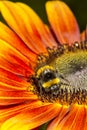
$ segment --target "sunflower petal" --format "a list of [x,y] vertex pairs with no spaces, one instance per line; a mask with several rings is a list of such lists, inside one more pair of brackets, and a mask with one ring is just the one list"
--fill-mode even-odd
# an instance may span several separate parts
[[31,60],[32,62],[35,61],[36,57],[36,54],[33,54],[35,53],[31,51],[33,50],[30,50],[26,44],[15,34],[17,33],[15,33],[9,28],[4,24],[1,22],[0,23],[0,39],[1,39],[9,44],[14,48],[19,51],[22,55]]
[[23,79],[19,76],[13,73],[8,71],[1,68],[0,69],[0,105],[4,105],[17,104],[23,102],[27,100],[31,100],[31,99],[33,100],[37,98],[37,96],[36,96],[30,92],[27,91],[28,89],[31,85],[23,78]]
[[17,3],[26,13],[30,21],[31,22],[29,22],[33,31],[34,34],[35,32],[35,36],[39,36],[39,38],[40,38],[42,43],[46,45],[46,47],[49,47],[47,46],[52,47],[57,45],[50,31],[50,30],[47,25],[44,24],[38,16],[36,13],[35,15],[35,13],[31,8],[26,5],[22,3]]
[[80,37],[81,41],[86,41],[86,39],[87,35],[86,37],[87,33],[86,35],[87,31],[86,33],[87,30],[85,30],[81,33]]
[[4,110],[3,107],[0,109],[0,122],[6,121],[5,120],[10,118],[14,116],[14,115],[18,115],[17,114],[26,110],[27,110],[39,107],[41,104],[41,102],[39,101],[31,101],[33,102],[30,101],[26,103],[25,102],[22,104],[14,106],[12,106],[6,107],[8,106],[4,107]]
[[64,43],[68,43],[70,44],[76,41],[78,41],[79,43],[80,39],[80,34],[78,25],[76,20],[73,14],[69,8],[64,2],[58,1],[50,1],[52,2],[47,2],[46,4],[46,8],[48,16],[48,19],[56,36],[58,40],[61,44]]
[[58,114],[59,114],[60,110],[61,110],[61,106],[60,105],[56,105],[50,104],[45,106],[44,106],[29,110],[26,111],[21,113],[16,116],[13,117],[9,119],[5,122],[3,124],[1,128],[1,130],[14,130],[19,128],[21,130],[25,130],[32,129],[50,120]]
[[72,106],[70,110],[66,115],[66,116],[63,117],[62,120],[61,120],[56,128],[57,129],[61,129],[74,130],[78,129],[79,130],[84,129],[84,125],[86,114],[85,108],[84,105],[79,105],[75,104],[77,105]]
[[19,82],[8,79],[0,77],[0,91],[11,91],[16,90],[14,91],[19,90],[27,90],[28,87],[29,89],[30,84],[26,82],[22,81],[23,82]]
[[23,79],[25,78],[21,78],[13,73],[10,72],[1,68],[0,69],[0,91],[8,91],[12,90],[10,91],[15,90],[27,90],[27,88],[31,85],[25,80]]
[[[1,68],[5,67],[3,68],[10,70],[8,71],[13,71],[13,69],[15,73],[20,73],[18,74],[22,75],[20,74],[25,75],[25,73],[29,73],[29,74],[33,73],[32,69],[30,68],[31,64],[30,66],[30,61],[19,52],[14,48],[6,42],[0,39],[0,68]],[[3,64],[6,63],[8,64]]]
[[[29,48],[35,52],[35,53],[46,52],[46,46],[49,46],[51,44],[52,46],[54,42],[55,42],[50,32],[49,34],[47,30],[45,27],[45,26],[40,19],[34,12],[33,10],[26,5],[22,4],[18,3],[20,4],[15,4],[11,2],[7,1],[3,1],[5,2],[0,2],[0,4],[1,12],[3,16],[9,25],[26,44]],[[45,44],[46,42],[46,45]]]
[[64,114],[65,116],[69,108],[68,106],[63,106],[59,115],[51,122],[50,123],[48,126],[47,130],[57,130],[57,126],[60,121],[64,116]]
[[86,130],[87,128],[87,106],[85,106],[85,118],[84,121],[85,119],[84,124],[83,130]]
[[30,100],[28,101],[32,100],[36,100],[37,98],[38,97],[30,92],[24,91],[0,91],[0,105],[3,106],[15,104],[24,103],[22,102],[27,101]]

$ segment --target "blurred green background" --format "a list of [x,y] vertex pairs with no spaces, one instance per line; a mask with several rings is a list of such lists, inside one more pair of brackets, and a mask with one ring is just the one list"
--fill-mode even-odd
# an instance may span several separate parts
[[[61,0],[68,4],[70,8],[71,8],[75,15],[79,24],[81,32],[84,28],[85,29],[87,22],[87,0]],[[43,20],[44,22],[48,24],[48,23],[45,10],[45,4],[47,0],[11,0],[9,1],[19,2],[17,1],[23,2],[27,4],[33,8]]]

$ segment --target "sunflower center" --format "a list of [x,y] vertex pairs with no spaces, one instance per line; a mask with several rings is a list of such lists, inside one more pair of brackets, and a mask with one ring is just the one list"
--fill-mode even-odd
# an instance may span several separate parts
[[[76,103],[83,104],[87,104],[87,49],[85,48],[80,48],[78,49],[71,50],[67,49],[69,50],[58,51],[57,53],[53,53],[54,57],[53,57],[51,53],[52,59],[49,55],[49,59],[37,69],[36,74],[33,81],[35,88],[34,86],[34,91],[42,101],[55,102],[59,102],[62,104],[69,104]],[[62,50],[61,48],[60,50]],[[50,60],[51,59],[53,60]]]
[[72,86],[70,89],[72,90],[73,88],[78,89],[78,88],[83,89],[87,89],[87,51],[79,50],[76,52],[69,52],[64,54],[58,58],[57,58],[55,67],[56,67],[60,74],[64,75],[62,76],[65,77],[69,82],[71,87]]

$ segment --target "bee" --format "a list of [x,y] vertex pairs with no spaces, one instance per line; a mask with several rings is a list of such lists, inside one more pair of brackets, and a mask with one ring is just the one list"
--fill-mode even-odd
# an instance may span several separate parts
[[48,94],[57,95],[61,86],[64,85],[68,85],[69,84],[67,80],[64,79],[62,75],[59,74],[57,70],[53,67],[49,65],[46,65],[41,67],[37,70],[35,78],[35,81],[34,79],[36,86],[37,84],[37,88],[40,94],[45,94],[43,93]]

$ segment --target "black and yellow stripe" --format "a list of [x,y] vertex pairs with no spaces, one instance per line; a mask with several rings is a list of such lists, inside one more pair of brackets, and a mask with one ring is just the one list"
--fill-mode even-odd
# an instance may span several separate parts
[[53,85],[58,84],[60,83],[60,79],[58,78],[54,78],[56,79],[53,79],[42,84],[43,88],[49,88]]

